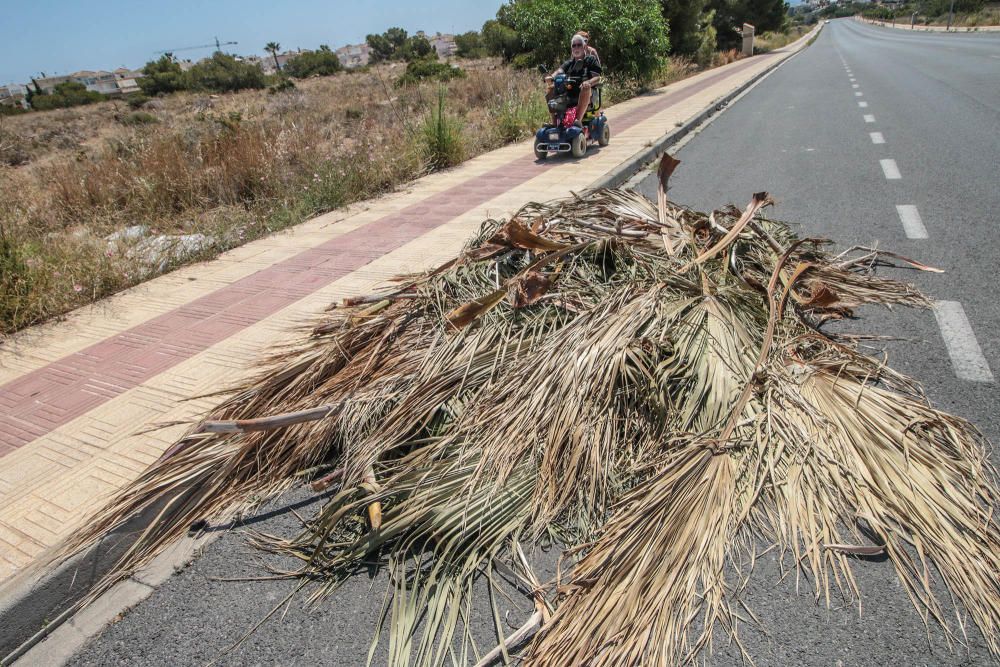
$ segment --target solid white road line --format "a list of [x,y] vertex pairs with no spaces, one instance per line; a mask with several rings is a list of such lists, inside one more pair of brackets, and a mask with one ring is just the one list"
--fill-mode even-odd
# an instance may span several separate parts
[[885,144],[885,139],[881,132],[873,132],[869,134],[873,144]]
[[886,179],[893,180],[901,179],[901,174],[894,159],[881,159],[880,164]]
[[858,105],[860,108],[866,108],[868,107],[868,103],[865,101],[860,101],[859,100]]
[[896,209],[907,237],[911,239],[927,239],[928,235],[916,205],[896,205]]
[[870,114],[864,114],[863,118],[866,123],[876,123],[874,115]]
[[994,382],[994,376],[983,354],[961,303],[953,301],[937,301],[934,305],[934,313],[955,372],[960,379],[978,382]]

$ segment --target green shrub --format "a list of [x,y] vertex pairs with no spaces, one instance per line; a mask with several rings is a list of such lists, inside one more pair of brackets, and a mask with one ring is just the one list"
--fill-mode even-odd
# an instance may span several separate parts
[[217,51],[211,58],[201,62],[192,67],[187,74],[193,89],[215,92],[229,92],[247,89],[259,89],[267,87],[264,72],[256,65],[238,60],[234,57]]
[[369,62],[375,64],[386,61],[401,60],[410,61],[426,59],[431,60],[437,60],[437,55],[428,39],[420,35],[408,36],[407,31],[397,27],[393,27],[380,35],[372,34],[366,36],[366,42],[369,48]]
[[129,107],[135,110],[141,109],[150,99],[148,96],[142,93],[136,93],[127,96],[124,98]]
[[497,105],[490,109],[491,122],[499,139],[503,143],[510,143],[531,135],[549,116],[545,100],[539,95],[534,95],[526,99],[513,95],[509,95]]
[[38,93],[32,94],[31,103],[32,107],[37,110],[49,110],[59,108],[66,108],[90,104],[108,99],[104,94],[88,90],[84,84],[68,81],[56,85],[52,94]]
[[171,54],[166,54],[155,61],[147,62],[143,69],[143,77],[138,80],[139,87],[146,96],[152,96],[186,90],[190,87],[189,77],[182,70],[180,64],[175,61]]
[[425,37],[417,35],[408,38],[398,52],[399,57],[408,62],[420,60],[437,60],[437,54],[430,42]]
[[456,55],[465,58],[481,58],[487,54],[485,46],[479,33],[475,31],[470,31],[455,36],[456,50]]
[[533,52],[531,52],[518,54],[511,59],[510,64],[515,69],[523,70],[530,69],[537,66],[539,62],[537,58]]
[[[7,233],[3,226],[0,226],[0,333],[7,329],[14,330],[21,322],[24,315],[24,303],[30,291],[28,276],[28,268],[20,247],[16,245]],[[7,323],[14,323],[14,326],[8,327]]]
[[326,45],[321,45],[318,51],[301,53],[286,63],[284,70],[285,74],[297,78],[304,78],[312,76],[326,76],[334,74],[342,70],[342,66],[336,54]]
[[23,114],[29,111],[18,105],[12,105],[4,104],[0,106],[0,116],[11,116]]
[[[484,48],[489,55],[500,56],[505,62],[509,62],[514,56],[522,50],[521,37],[511,26],[497,19],[492,19],[485,22],[482,29],[481,36]],[[507,4],[500,8],[502,12],[505,7],[509,7]]]
[[272,85],[267,89],[270,94],[277,94],[291,91],[296,89],[295,83],[290,78],[283,76],[278,78],[277,82]]
[[159,121],[156,116],[150,113],[142,111],[135,111],[124,116],[118,121],[125,125],[134,126],[158,123]]
[[[574,33],[582,29],[590,33],[592,41],[598,50],[607,73],[641,81],[649,81],[664,63],[669,49],[668,31],[659,0],[591,0],[582,13],[577,0],[527,0],[503,5],[498,12],[498,21],[511,27],[519,37],[521,45],[520,52],[532,50],[535,56],[533,63],[552,65],[566,60],[570,56],[569,42]],[[484,24],[484,40],[487,28]]]
[[449,117],[445,110],[445,90],[442,86],[439,90],[437,107],[427,116],[421,129],[423,156],[429,168],[433,170],[440,170],[457,164],[463,160],[463,148],[461,126],[458,121]]
[[702,28],[700,32],[700,40],[695,53],[695,59],[698,64],[703,67],[707,67],[711,65],[717,48],[717,32],[713,24],[715,11],[711,10],[703,18]]
[[408,63],[405,72],[397,81],[397,85],[409,85],[425,80],[446,81],[455,78],[461,78],[465,76],[465,72],[461,69],[451,65],[430,60],[415,60]]

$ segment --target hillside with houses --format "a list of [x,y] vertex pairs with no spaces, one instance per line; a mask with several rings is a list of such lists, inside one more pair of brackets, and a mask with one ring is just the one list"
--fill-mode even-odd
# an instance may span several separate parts
[[[144,76],[143,68],[133,69],[121,67],[112,71],[98,70],[82,70],[63,75],[41,76],[24,83],[13,83],[0,87],[0,106],[29,108],[30,89],[51,96],[60,84],[75,83],[84,86],[86,90],[113,98],[119,98],[142,92],[138,81]],[[238,61],[255,65],[266,75],[273,75],[284,69],[287,64],[303,54],[313,53],[312,49],[295,49],[269,55],[234,56]],[[371,57],[371,47],[366,43],[344,45],[334,51],[342,67],[346,69],[355,69],[369,65]],[[455,54],[457,47],[454,35],[437,32],[432,35],[419,30],[414,37],[426,39],[438,58],[446,58]],[[182,70],[188,70],[200,62],[207,61],[207,57],[197,61],[190,59],[176,59]]]

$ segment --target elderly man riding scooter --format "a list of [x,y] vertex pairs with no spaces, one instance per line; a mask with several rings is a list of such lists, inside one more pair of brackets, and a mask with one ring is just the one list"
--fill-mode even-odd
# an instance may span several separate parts
[[[578,33],[571,38],[571,58],[562,64],[559,69],[551,75],[546,77],[546,82],[551,82],[553,77],[561,73],[571,77],[583,79],[579,88],[575,124],[582,128],[582,119],[590,102],[592,91],[592,87],[600,83],[602,70],[600,63],[596,56],[588,51],[586,38]],[[554,117],[553,124],[556,122]]]

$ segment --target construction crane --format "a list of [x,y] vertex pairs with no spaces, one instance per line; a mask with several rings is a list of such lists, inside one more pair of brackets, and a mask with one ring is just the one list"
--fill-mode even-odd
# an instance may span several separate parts
[[215,48],[216,51],[221,51],[221,46],[230,45],[235,45],[239,42],[233,41],[220,42],[219,37],[215,37],[215,42],[212,44],[184,47],[159,51],[154,52],[158,55],[170,54],[180,51],[193,50],[209,48]]

